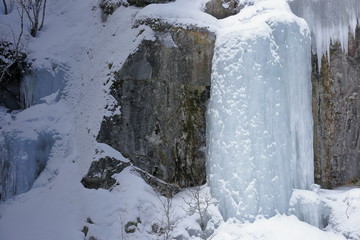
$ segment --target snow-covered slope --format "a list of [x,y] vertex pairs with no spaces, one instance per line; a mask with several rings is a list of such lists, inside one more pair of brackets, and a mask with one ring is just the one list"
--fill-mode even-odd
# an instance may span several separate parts
[[[121,215],[123,221],[130,221],[132,216],[136,216],[136,209],[126,204],[135,204],[140,197],[133,194],[116,194],[101,190],[97,191],[85,189],[80,181],[90,167],[90,163],[100,156],[95,155],[95,150],[103,150],[105,155],[113,155],[96,142],[95,138],[104,115],[108,114],[104,106],[114,104],[106,92],[111,82],[109,78],[111,71],[119,68],[121,64],[136,47],[140,40],[147,35],[146,31],[138,38],[139,30],[131,29],[131,20],[138,10],[134,8],[119,9],[106,24],[101,22],[101,12],[98,6],[98,1],[65,1],[53,1],[48,3],[46,22],[45,26],[36,39],[32,39],[28,45],[33,68],[52,73],[55,66],[66,71],[64,75],[65,86],[61,97],[50,95],[43,99],[41,103],[32,106],[11,118],[10,114],[3,112],[4,123],[9,123],[2,131],[11,133],[15,131],[20,142],[32,138],[32,133],[47,132],[54,133],[55,142],[45,169],[28,192],[2,203],[0,211],[0,239],[82,239],[84,235],[81,231],[89,217],[99,226],[113,225],[116,230],[108,232],[108,237],[95,231],[94,235],[103,239],[120,239],[112,234],[118,234]],[[122,186],[129,190],[136,189],[140,195],[145,196],[143,188],[148,188],[139,177],[127,174],[126,182],[122,181]],[[4,21],[14,21],[15,15],[1,16]],[[121,214],[120,208],[130,213]],[[26,169],[17,174],[27,174]],[[29,153],[35,149],[24,149]],[[113,69],[108,69],[111,62]],[[127,203],[122,202],[124,197]]]

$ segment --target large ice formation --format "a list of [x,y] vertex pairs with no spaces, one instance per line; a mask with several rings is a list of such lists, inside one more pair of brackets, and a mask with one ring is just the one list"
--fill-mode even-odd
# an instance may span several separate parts
[[326,54],[328,58],[330,53],[329,48],[331,43],[339,42],[346,53],[348,51],[349,33],[354,35],[358,20],[360,20],[360,1],[356,0],[345,0],[347,1],[339,0],[289,0],[290,7],[295,14],[305,19],[308,24],[312,34],[312,47],[313,53],[317,53],[319,66],[321,63],[321,57]]
[[35,69],[30,73],[25,76],[22,81],[22,98],[25,107],[29,107],[36,104],[43,102],[45,102],[41,99],[52,94],[56,93],[56,100],[59,100],[60,97],[65,85],[64,78],[65,71],[61,67],[54,65],[52,71],[45,69]]
[[0,159],[0,200],[5,200],[12,196],[25,192],[30,189],[33,183],[42,170],[44,169],[48,159],[55,140],[51,134],[47,133],[41,133],[34,139],[24,139],[16,135],[16,131],[1,137],[3,138],[0,141],[1,154]]
[[[294,190],[290,202],[289,213],[297,216],[299,220],[306,222],[310,224],[319,228],[324,228],[328,225],[331,212],[331,208],[319,193],[319,190],[315,191],[312,189],[314,191],[304,190]],[[321,187],[317,186],[319,189]]]
[[213,65],[211,96],[208,113],[208,167],[208,181],[214,196],[220,203],[220,209],[225,219],[233,217],[243,220],[254,220],[257,215],[269,217],[279,213],[287,212],[293,188],[307,189],[313,182],[312,118],[311,111],[311,85],[310,81],[311,65],[311,44],[310,33],[305,21],[292,14],[286,1],[277,0],[275,5],[273,1],[260,1],[243,9],[239,14],[224,21],[224,27],[217,36]]
[[22,98],[27,109],[20,111],[15,111],[11,112],[4,108],[0,108],[0,194],[0,200],[5,200],[15,195],[28,191],[32,186],[34,182],[46,165],[48,160],[51,155],[54,144],[60,137],[58,128],[62,128],[59,119],[63,116],[65,107],[63,103],[58,103],[65,85],[64,71],[54,67],[51,71],[46,69],[35,70],[23,79],[22,88]]

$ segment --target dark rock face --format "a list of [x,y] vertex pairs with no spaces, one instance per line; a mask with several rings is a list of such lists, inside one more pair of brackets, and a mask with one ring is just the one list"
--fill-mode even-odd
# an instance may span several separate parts
[[156,32],[156,41],[144,40],[135,53],[128,57],[122,68],[116,75],[116,79],[111,88],[111,92],[121,108],[121,115],[106,117],[103,122],[97,140],[106,143],[119,151],[137,166],[148,173],[169,183],[184,187],[199,185],[205,183],[205,120],[206,102],[209,97],[212,59],[215,39],[215,35],[204,29],[188,29],[169,27]]
[[0,105],[12,110],[22,109],[22,105],[20,96],[21,80],[23,73],[29,68],[29,64],[26,61],[26,54],[17,50],[15,45],[12,43],[4,41],[0,41],[0,54],[3,58],[0,59]]
[[330,59],[330,64],[328,64],[327,59],[323,58],[320,71],[318,74],[317,57],[314,55],[313,64],[313,75],[312,79],[313,87],[313,105],[314,127],[315,181],[323,187],[330,188],[349,183],[360,176],[360,80],[360,29],[357,28],[356,39],[352,38],[349,43],[349,51],[348,55],[342,52],[341,48],[338,44],[331,46]]
[[127,0],[130,5],[134,5],[140,7],[145,6],[149,4],[156,3],[165,3],[175,1],[173,0]]
[[205,8],[205,12],[213,16],[218,19],[222,19],[236,14],[240,12],[240,10],[245,6],[242,6],[239,2],[239,0],[212,0],[207,3],[206,4]]
[[83,178],[81,182],[86,188],[95,189],[101,188],[108,189],[115,185],[116,181],[112,176],[117,173],[119,173],[124,169],[130,165],[130,163],[126,163],[110,157],[106,157],[96,161],[92,162],[91,166],[86,176]]

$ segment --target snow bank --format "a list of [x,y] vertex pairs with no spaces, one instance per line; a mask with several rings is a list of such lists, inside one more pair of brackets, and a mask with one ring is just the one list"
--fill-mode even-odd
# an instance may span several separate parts
[[345,240],[344,236],[330,232],[326,232],[322,231],[317,228],[300,221],[294,216],[284,216],[278,215],[269,219],[258,219],[252,224],[248,223],[242,224],[233,219],[229,219],[226,223],[222,224],[214,235],[212,240],[239,240],[243,239],[250,240],[301,240],[305,239],[310,240]]

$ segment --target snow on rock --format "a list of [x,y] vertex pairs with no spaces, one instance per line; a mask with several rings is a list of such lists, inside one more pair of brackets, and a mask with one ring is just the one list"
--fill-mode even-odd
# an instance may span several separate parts
[[306,23],[292,14],[285,1],[276,1],[277,5],[272,1],[260,1],[254,5],[246,7],[237,15],[221,21],[222,30],[218,32],[213,63],[212,86],[208,117],[208,180],[212,193],[220,202],[220,210],[225,219],[233,217],[243,220],[253,221],[257,215],[273,216],[278,212],[283,213],[287,211],[292,189],[309,187],[313,180],[312,145],[312,134],[310,66],[310,37]]
[[217,19],[201,10],[204,9],[207,0],[177,0],[177,1],[165,4],[153,4],[149,5],[143,9],[138,13],[136,17],[136,21],[141,22],[145,22],[150,19],[154,20],[158,20],[165,21],[175,26],[180,24],[182,26],[189,26],[193,25],[199,27],[207,27],[211,31],[217,31]]

